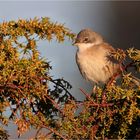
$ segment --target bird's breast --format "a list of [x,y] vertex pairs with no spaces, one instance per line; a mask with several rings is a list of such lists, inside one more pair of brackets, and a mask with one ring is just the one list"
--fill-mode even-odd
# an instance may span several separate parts
[[110,73],[110,67],[107,67],[106,60],[106,53],[103,51],[98,51],[100,52],[96,51],[91,53],[84,51],[86,52],[77,52],[76,57],[77,64],[81,73],[85,79],[89,80],[93,82],[97,82],[95,83],[101,82],[105,83],[109,78],[111,74]]

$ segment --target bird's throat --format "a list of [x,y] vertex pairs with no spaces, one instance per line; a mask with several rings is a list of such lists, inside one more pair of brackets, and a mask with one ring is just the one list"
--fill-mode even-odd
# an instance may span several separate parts
[[94,43],[77,43],[78,51],[78,52],[82,52],[89,48],[93,47]]

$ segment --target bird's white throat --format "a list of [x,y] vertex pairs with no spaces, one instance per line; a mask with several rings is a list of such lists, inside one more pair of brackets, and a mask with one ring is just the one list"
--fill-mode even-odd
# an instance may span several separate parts
[[91,47],[94,47],[92,46],[96,44],[94,43],[76,43],[76,45],[78,48],[78,52],[82,52]]

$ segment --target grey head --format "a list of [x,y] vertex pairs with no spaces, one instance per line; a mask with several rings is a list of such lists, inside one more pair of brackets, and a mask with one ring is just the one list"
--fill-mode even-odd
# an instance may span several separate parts
[[98,34],[90,29],[91,28],[88,28],[81,30],[77,35],[74,45],[81,43],[88,43],[97,44],[95,45],[102,43],[103,42],[103,38]]

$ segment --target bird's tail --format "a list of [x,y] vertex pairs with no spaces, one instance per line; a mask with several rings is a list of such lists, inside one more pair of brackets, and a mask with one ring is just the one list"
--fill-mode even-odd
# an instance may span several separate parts
[[140,84],[140,79],[136,77],[131,75],[132,81],[132,82],[138,86],[139,88]]

